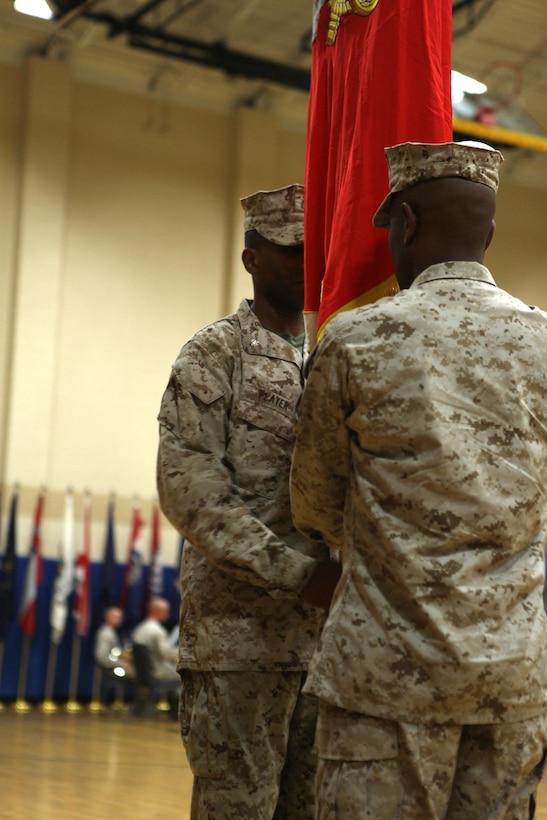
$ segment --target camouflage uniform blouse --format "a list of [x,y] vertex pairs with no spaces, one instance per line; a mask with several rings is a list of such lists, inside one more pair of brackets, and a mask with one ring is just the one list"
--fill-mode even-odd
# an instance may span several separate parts
[[542,599],[547,510],[547,314],[523,304],[496,286],[487,269],[475,262],[438,264],[422,272],[410,289],[376,304],[339,315],[329,323],[315,354],[303,397],[293,464],[292,495],[294,523],[312,537],[323,538],[342,556],[343,572],[319,648],[309,670],[308,691],[346,710],[408,722],[449,721],[468,723],[524,719],[545,710],[547,631]]
[[294,437],[294,411],[302,389],[302,355],[288,342],[261,325],[245,300],[236,313],[202,329],[183,347],[173,367],[159,414],[158,490],[163,511],[186,540],[181,571],[180,667],[205,670],[276,669],[298,670],[306,668],[323,621],[319,611],[298,602],[297,595],[310,576],[319,558],[325,557],[326,549],[305,539],[292,525],[289,498],[289,470]]

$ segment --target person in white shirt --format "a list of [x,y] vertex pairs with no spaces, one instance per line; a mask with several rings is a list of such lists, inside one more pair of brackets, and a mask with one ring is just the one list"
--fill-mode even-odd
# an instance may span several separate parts
[[134,674],[131,660],[124,648],[118,631],[123,619],[123,611],[117,607],[109,607],[104,614],[104,622],[97,631],[94,644],[94,660],[106,675],[121,678],[133,678]]
[[132,634],[133,644],[144,644],[150,649],[154,677],[163,680],[172,680],[178,683],[179,677],[176,668],[178,656],[178,648],[172,646],[169,640],[169,635],[163,624],[169,617],[169,602],[163,598],[152,598],[148,606],[147,617],[135,629]]

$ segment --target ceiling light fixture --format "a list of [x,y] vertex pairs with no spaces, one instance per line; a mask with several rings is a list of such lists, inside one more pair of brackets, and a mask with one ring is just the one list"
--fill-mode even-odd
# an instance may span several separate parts
[[46,1],[47,0],[15,0],[14,5],[15,10],[21,13],[47,20],[53,18],[53,12]]
[[451,74],[452,100],[453,105],[461,102],[465,94],[478,95],[486,92],[487,86],[483,83],[476,80],[457,71],[452,70]]

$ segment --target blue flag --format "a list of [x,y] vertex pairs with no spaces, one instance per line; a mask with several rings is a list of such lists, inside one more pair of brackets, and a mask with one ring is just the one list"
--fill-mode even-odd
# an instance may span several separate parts
[[107,608],[116,605],[116,571],[115,548],[114,507],[114,503],[112,499],[109,503],[107,515],[107,526],[104,553],[101,575],[99,595],[99,603],[100,615],[102,616]]
[[145,582],[144,563],[141,545],[141,532],[144,523],[140,515],[140,504],[135,500],[133,508],[127,559],[121,590],[119,607],[124,611],[123,631],[129,632],[143,619],[144,615]]
[[5,639],[10,624],[16,620],[16,603],[15,599],[16,589],[16,525],[18,496],[15,491],[11,500],[5,551],[0,569],[0,642]]

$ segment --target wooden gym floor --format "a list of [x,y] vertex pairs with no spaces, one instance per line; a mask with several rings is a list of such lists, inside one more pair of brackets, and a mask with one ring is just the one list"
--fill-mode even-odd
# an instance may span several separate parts
[[0,818],[8,820],[64,820],[68,818],[88,820],[188,820],[192,778],[184,753],[177,723],[161,712],[155,719],[138,719],[126,713],[114,712],[90,713],[86,708],[77,713],[67,713],[62,706],[53,714],[44,713],[37,705],[23,715],[8,706],[0,714]]
[[[143,820],[188,820],[192,777],[186,761],[176,722],[161,713],[154,719],[137,719],[126,713],[112,711],[93,713],[84,708],[76,713],[68,713],[62,706],[53,714],[44,713],[38,705],[25,713],[19,713],[12,707],[5,707],[0,713],[0,818],[7,820]],[[547,781],[540,786],[537,819],[547,818]]]

